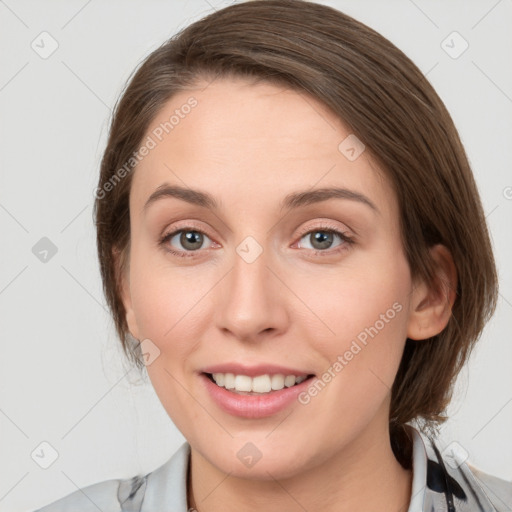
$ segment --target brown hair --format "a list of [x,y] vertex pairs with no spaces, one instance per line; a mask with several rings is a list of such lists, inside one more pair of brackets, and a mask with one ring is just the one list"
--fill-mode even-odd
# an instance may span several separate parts
[[[446,420],[444,412],[451,398],[455,379],[497,305],[497,279],[495,265],[481,202],[465,151],[449,113],[428,81],[406,55],[385,38],[370,28],[333,8],[301,0],[255,0],[232,5],[213,13],[185,28],[150,54],[132,76],[114,111],[107,145],[102,161],[95,211],[98,251],[104,290],[125,354],[141,369],[143,364],[134,346],[129,345],[124,306],[121,300],[119,275],[128,265],[130,236],[129,201],[132,171],[120,180],[118,172],[138,148],[151,122],[164,104],[177,92],[214,77],[243,77],[284,85],[295,90],[308,93],[331,109],[362,142],[391,182],[398,197],[403,245],[413,275],[434,284],[436,267],[427,250],[436,243],[444,244],[451,252],[458,274],[457,294],[449,323],[441,333],[427,340],[417,341],[408,339],[392,390],[390,421],[393,449],[401,462],[407,464],[407,457],[402,453],[405,422],[421,419],[427,429]],[[112,251],[118,251],[121,258],[117,266]]]

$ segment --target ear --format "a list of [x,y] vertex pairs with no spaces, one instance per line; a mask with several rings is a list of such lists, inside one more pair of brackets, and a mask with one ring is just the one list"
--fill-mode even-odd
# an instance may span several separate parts
[[118,284],[126,316],[126,321],[131,335],[137,340],[139,340],[139,331],[133,309],[130,289],[129,268],[128,254],[125,251],[124,255],[118,248],[113,248],[112,253],[114,261],[116,280]]
[[423,281],[417,282],[412,293],[411,304],[407,337],[416,340],[428,339],[440,333],[446,326],[451,316],[453,305],[455,301],[458,281],[457,271],[450,252],[445,246],[438,244],[429,249],[436,264],[436,275],[433,283],[430,287]]

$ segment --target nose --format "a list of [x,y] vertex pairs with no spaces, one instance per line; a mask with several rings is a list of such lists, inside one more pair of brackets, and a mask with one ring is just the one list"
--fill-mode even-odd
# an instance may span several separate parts
[[275,337],[285,331],[289,322],[286,287],[283,283],[283,278],[279,276],[279,271],[275,264],[272,269],[269,259],[264,251],[253,261],[243,258],[243,252],[234,254],[232,269],[222,281],[216,295],[217,299],[215,303],[216,309],[215,317],[217,326],[224,334],[245,342],[256,342]]

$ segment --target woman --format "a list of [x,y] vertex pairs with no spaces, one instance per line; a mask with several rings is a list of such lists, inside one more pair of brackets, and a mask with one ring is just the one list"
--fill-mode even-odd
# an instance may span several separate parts
[[441,454],[434,437],[450,399],[452,385],[495,307],[497,294],[496,270],[480,199],[463,146],[445,106],[416,66],[397,48],[373,30],[332,8],[298,0],[256,0],[222,9],[193,24],[152,53],[134,75],[116,107],[102,164],[95,206],[98,250],[104,289],[125,352],[139,368],[145,367],[162,405],[187,440],[173,457],[150,474],[96,483],[39,510],[43,511],[74,510],[210,512],[219,510],[426,511],[511,510],[512,485],[470,467],[460,450]]

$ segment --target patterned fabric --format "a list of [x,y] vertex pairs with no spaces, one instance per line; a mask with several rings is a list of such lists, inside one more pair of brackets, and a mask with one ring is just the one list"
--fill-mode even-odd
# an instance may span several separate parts
[[[445,453],[442,456],[434,441],[409,426],[413,439],[413,477],[411,501],[408,512],[512,512],[512,482],[507,482],[487,474],[464,462],[458,463],[456,457],[451,457]],[[144,476],[135,476],[129,479],[109,480],[97,483],[76,491],[34,512],[129,512],[188,512],[187,497],[187,475],[190,452],[190,446],[186,441],[165,464]]]

